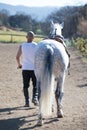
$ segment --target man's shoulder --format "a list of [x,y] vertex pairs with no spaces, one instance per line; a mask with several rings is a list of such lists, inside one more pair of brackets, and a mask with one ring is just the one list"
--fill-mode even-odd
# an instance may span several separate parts
[[26,42],[22,43],[22,46],[37,46],[37,44],[38,43],[34,42],[29,43]]
[[37,43],[36,42],[32,42],[32,44],[37,45]]
[[36,42],[32,42],[32,46],[37,46],[37,43]]
[[20,45],[25,45],[27,43],[25,42],[24,42]]

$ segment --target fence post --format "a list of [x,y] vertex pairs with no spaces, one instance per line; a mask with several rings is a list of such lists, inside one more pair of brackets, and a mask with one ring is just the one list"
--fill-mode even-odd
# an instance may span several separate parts
[[11,44],[13,41],[12,37],[13,38],[11,33]]

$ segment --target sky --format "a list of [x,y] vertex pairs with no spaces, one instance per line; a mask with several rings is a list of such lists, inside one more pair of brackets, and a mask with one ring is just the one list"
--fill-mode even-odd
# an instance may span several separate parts
[[75,6],[87,4],[87,0],[0,0],[0,3],[2,3],[14,5],[21,5],[33,7],[31,6],[37,6],[35,7],[40,6],[40,7],[43,6],[59,6],[59,7],[68,5],[71,6],[75,5]]

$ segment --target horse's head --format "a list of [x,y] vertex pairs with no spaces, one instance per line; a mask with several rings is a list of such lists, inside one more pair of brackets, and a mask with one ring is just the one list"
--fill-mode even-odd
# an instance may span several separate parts
[[62,36],[62,31],[64,24],[65,23],[58,24],[60,23],[53,23],[53,20],[51,23],[51,28],[50,35],[54,37],[58,35],[58,36]]

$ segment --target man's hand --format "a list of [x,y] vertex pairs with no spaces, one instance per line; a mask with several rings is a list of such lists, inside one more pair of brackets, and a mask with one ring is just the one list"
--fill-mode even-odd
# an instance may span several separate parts
[[23,68],[22,67],[22,65],[20,65],[16,68],[19,69]]

